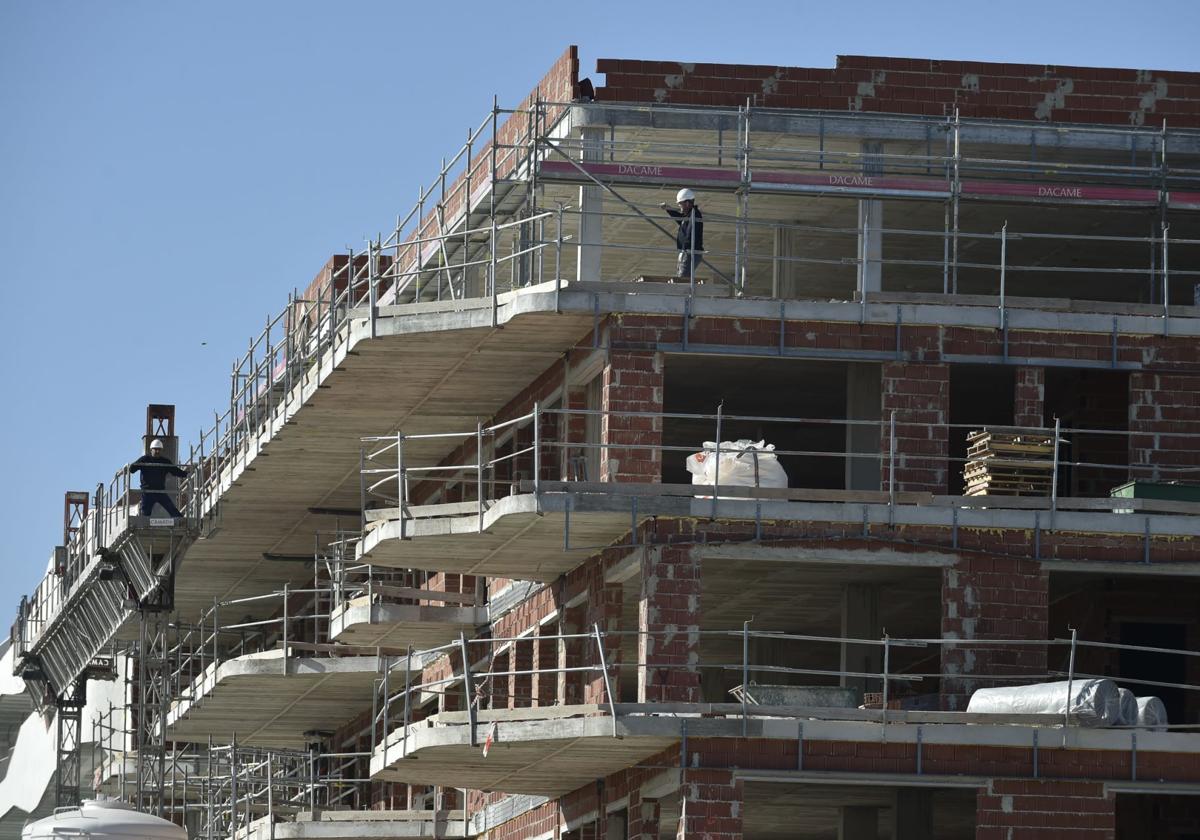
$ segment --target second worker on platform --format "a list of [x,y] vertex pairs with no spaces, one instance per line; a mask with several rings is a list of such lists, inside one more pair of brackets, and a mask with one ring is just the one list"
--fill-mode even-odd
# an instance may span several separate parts
[[186,477],[186,471],[162,455],[164,448],[163,442],[155,438],[150,445],[150,454],[143,456],[129,466],[130,475],[140,471],[142,492],[140,506],[140,515],[151,516],[155,504],[159,505],[173,518],[181,518],[183,515],[166,491],[166,479],[168,475]]

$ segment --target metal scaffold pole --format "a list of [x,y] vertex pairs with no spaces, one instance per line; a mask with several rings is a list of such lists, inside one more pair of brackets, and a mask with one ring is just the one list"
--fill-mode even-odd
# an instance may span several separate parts
[[80,760],[82,712],[86,699],[86,676],[80,676],[63,696],[56,698],[57,749],[55,783],[55,807],[75,806],[79,804],[80,780]]
[[163,581],[159,591],[149,602],[143,602],[139,607],[138,680],[134,717],[137,771],[134,805],[141,811],[164,817],[165,805],[164,792],[166,781],[166,720],[171,698],[170,683],[171,671],[170,644],[171,616],[174,605],[173,572],[171,578]]

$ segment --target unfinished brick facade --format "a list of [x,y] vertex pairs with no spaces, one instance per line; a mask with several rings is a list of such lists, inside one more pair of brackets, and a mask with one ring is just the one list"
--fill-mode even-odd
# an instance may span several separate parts
[[639,606],[639,626],[644,635],[639,636],[639,702],[699,702],[700,675],[697,669],[700,613],[700,562],[690,548],[664,546],[644,549],[642,555],[642,590]]
[[976,840],[1055,840],[1059,838],[1077,838],[1081,840],[1114,840],[1116,827],[1115,797],[1105,795],[1103,784],[1044,780],[996,779],[979,792],[976,832]]
[[890,423],[891,413],[895,411],[895,476],[891,474],[890,424],[883,433],[883,483],[885,488],[894,487],[899,491],[947,492],[949,473],[948,466],[949,366],[945,364],[896,362],[882,364],[882,409],[885,423]]
[[1040,428],[1044,423],[1045,401],[1045,373],[1043,368],[1023,366],[1015,369],[1014,411],[1013,426]]
[[[1048,630],[1048,575],[1037,562],[1013,558],[965,556],[956,565],[943,571],[941,628],[943,637],[967,640],[1046,640]],[[946,710],[965,710],[971,693],[977,688],[1005,683],[1005,676],[1042,676],[1047,671],[1047,651],[1045,645],[965,645],[943,645],[941,650],[942,702]],[[970,679],[975,672],[1000,679]]]

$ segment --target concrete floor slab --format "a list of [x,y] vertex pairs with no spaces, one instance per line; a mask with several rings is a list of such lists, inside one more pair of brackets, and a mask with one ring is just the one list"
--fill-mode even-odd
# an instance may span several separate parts
[[[284,656],[283,650],[271,650],[222,662],[214,669],[210,665],[185,693],[194,698],[176,701],[168,716],[167,739],[201,742],[211,737],[218,743],[236,743],[273,747],[303,748],[306,730],[333,730],[371,706],[374,682],[382,677],[385,664],[396,667],[398,658],[369,655],[334,656],[324,655]],[[419,668],[422,660],[414,659],[413,668]]]
[[359,646],[377,645],[402,649],[410,646],[416,651],[446,644],[457,638],[460,632],[472,637],[478,626],[486,624],[488,620],[488,609],[469,606],[398,604],[362,596],[349,601],[332,612],[330,618],[330,638],[338,642]]

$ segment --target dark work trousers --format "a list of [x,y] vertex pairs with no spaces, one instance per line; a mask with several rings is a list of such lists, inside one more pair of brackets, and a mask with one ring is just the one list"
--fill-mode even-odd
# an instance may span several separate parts
[[182,514],[171,499],[166,493],[158,492],[143,492],[140,504],[140,513],[144,516],[151,516],[153,509],[156,504],[160,506],[173,518],[182,518]]

